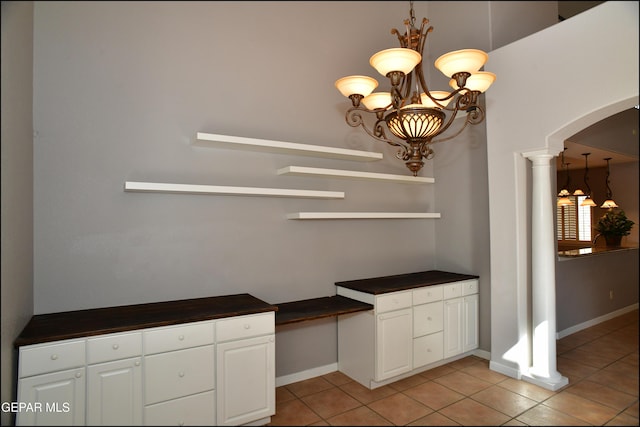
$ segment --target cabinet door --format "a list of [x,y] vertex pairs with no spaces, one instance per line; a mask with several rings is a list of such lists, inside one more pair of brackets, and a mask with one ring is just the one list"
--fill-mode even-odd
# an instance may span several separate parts
[[376,315],[376,365],[375,380],[380,381],[410,371],[412,368],[413,363],[412,308],[404,309]]
[[142,386],[141,357],[134,358],[99,364],[89,366],[87,373],[87,425],[104,425],[108,426],[119,425],[133,426],[142,424]]
[[18,401],[30,404],[32,410],[18,412],[16,421],[16,425],[40,425],[44,426],[63,425],[85,425],[85,367],[75,369],[30,377],[20,379],[18,383]]
[[275,414],[275,335],[268,335],[260,337],[225,342],[217,345],[216,373],[217,377],[217,425],[240,425],[261,419]]
[[462,331],[463,327],[462,308],[463,298],[444,300],[444,359],[462,353]]
[[463,320],[464,324],[463,333],[463,351],[469,351],[478,348],[479,343],[478,322],[478,294],[477,294],[464,297],[463,302]]

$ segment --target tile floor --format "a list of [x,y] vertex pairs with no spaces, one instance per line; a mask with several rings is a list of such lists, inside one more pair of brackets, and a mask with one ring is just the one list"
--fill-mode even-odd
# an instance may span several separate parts
[[569,379],[569,385],[555,392],[489,370],[487,360],[471,356],[370,391],[340,372],[336,372],[276,388],[276,412],[271,421],[272,426],[358,425],[375,426],[392,425],[405,426],[490,425],[531,426],[592,425],[639,426],[639,408],[638,309],[561,339],[557,343],[557,369]]

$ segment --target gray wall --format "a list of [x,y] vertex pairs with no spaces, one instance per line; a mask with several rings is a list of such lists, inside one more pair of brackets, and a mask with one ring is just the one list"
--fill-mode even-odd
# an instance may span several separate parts
[[[13,348],[13,342],[33,313],[33,151],[32,136],[33,2],[6,2],[0,3],[1,29],[1,124],[1,251],[1,374],[2,380],[0,389],[2,402],[15,400],[16,352]],[[2,411],[0,423],[8,426],[12,421],[11,413]]]

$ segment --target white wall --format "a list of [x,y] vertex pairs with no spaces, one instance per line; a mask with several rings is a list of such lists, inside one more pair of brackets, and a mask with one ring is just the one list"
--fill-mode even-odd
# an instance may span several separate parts
[[527,162],[519,153],[535,150],[546,150],[557,155],[563,149],[563,140],[589,125],[638,103],[638,3],[610,1],[535,34],[491,52],[491,63],[485,68],[502,76],[485,96],[491,113],[487,118],[491,248],[492,364],[517,375],[520,369],[528,367],[526,352],[527,295],[529,272],[528,254],[529,240]]

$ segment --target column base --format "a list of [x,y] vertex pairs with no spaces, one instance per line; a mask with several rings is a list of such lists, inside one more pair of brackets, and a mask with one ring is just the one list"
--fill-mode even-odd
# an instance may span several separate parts
[[556,378],[552,378],[539,376],[534,374],[531,371],[526,373],[522,373],[521,379],[544,388],[552,391],[556,391],[565,386],[568,385],[569,381],[567,377],[560,375]]

